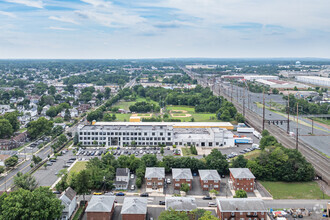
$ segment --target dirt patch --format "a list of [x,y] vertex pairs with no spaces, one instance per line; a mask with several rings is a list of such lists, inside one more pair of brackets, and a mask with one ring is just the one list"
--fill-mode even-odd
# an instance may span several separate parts
[[[187,113],[187,111],[185,110],[172,110],[171,109],[170,114],[172,117],[180,118],[184,118],[191,117],[192,115]],[[175,115],[178,114],[180,115]]]

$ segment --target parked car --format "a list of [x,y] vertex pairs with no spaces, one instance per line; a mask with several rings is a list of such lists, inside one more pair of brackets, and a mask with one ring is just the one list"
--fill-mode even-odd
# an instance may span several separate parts
[[165,205],[165,201],[159,201],[159,205]]
[[126,195],[122,192],[118,192],[117,194],[116,192],[116,196],[124,196]]
[[56,159],[50,159],[50,162],[56,162]]
[[52,162],[48,161],[47,164],[47,166],[52,166],[54,164]]
[[140,194],[140,197],[149,197],[149,194],[147,193],[144,193]]
[[208,196],[206,196],[202,198],[204,199],[202,200],[212,200],[212,197]]
[[94,192],[93,195],[103,195],[103,193],[101,192]]
[[208,205],[208,207],[216,207],[218,205],[214,202],[209,202]]
[[134,178],[134,174],[131,174],[131,178]]
[[134,190],[135,188],[135,186],[133,185],[131,185],[131,190]]
[[166,181],[167,184],[171,184],[171,179],[169,177]]
[[51,193],[56,194],[60,194],[62,193],[58,191],[54,191]]

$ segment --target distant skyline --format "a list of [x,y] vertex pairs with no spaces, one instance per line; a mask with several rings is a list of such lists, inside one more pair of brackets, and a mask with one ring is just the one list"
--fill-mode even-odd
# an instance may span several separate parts
[[147,58],[188,58],[192,57],[209,58],[250,58],[307,57],[330,58],[330,15],[328,11],[330,7],[330,1],[325,0],[174,0],[47,0],[0,0],[0,59],[15,59],[19,58],[38,59],[114,59]]

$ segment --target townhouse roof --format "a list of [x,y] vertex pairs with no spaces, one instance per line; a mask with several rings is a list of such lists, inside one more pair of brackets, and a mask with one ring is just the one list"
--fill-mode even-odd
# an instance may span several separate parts
[[200,178],[202,179],[200,180],[215,180],[220,181],[221,179],[219,173],[218,174],[217,170],[198,170]]
[[116,176],[128,176],[130,172],[131,171],[127,168],[117,168],[116,171]]
[[197,208],[196,201],[194,197],[165,197],[165,208],[166,210],[173,209],[177,211],[191,211]]
[[165,168],[163,167],[147,167],[146,170],[145,174],[145,178],[165,178]]
[[175,179],[193,179],[191,169],[187,168],[173,168],[172,171],[172,178]]
[[221,212],[267,212],[267,209],[265,205],[263,200],[255,198],[252,199],[248,198],[218,198],[217,200],[217,204]]
[[229,170],[232,175],[235,179],[238,178],[250,178],[254,179],[255,177],[252,173],[248,168],[229,168]]
[[135,197],[125,197],[121,211],[121,214],[146,214],[147,212],[147,202],[148,202],[147,198]]
[[93,195],[86,209],[86,212],[111,212],[115,200],[115,196],[99,195]]

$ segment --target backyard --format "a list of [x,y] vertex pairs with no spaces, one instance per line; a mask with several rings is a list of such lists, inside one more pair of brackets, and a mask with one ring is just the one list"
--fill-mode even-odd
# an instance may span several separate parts
[[327,195],[322,192],[319,186],[316,182],[292,182],[294,183],[280,182],[260,181],[260,182],[268,191],[272,195],[274,199],[330,199],[330,196]]

